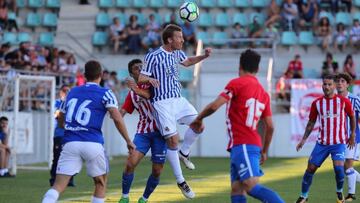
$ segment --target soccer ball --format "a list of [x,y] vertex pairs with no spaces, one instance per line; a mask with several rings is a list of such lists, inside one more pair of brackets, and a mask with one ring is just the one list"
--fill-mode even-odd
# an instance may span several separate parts
[[185,2],[180,8],[179,12],[180,18],[189,22],[192,22],[198,18],[199,14],[199,9],[195,2]]

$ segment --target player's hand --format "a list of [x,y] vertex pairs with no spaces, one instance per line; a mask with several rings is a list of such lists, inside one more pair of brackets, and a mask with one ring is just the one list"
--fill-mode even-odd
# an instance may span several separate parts
[[137,86],[136,82],[132,79],[131,78],[127,78],[125,81],[128,88],[132,90],[134,90]]
[[160,86],[160,84],[159,80],[152,78],[151,79],[150,77],[149,82],[152,86],[156,88]]
[[131,154],[136,148],[135,144],[131,141],[130,141],[128,142],[127,143],[127,147],[129,151],[129,154]]
[[267,159],[267,153],[265,152],[261,152],[261,157],[260,164],[262,165]]
[[302,139],[298,144],[296,147],[297,152],[298,151],[302,148],[305,143],[306,140]]
[[351,135],[348,141],[348,148],[351,149],[355,147],[355,134],[351,134]]
[[205,127],[204,128],[203,121],[199,119],[195,119],[190,125],[190,128],[196,133],[202,133]]
[[205,56],[208,57],[211,55],[212,51],[212,49],[210,48],[206,48],[204,49],[205,53]]

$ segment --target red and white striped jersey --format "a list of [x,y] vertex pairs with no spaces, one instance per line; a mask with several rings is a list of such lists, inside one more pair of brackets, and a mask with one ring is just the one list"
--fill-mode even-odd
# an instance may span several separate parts
[[[128,94],[122,107],[127,113],[131,114],[134,110],[135,108],[139,113],[139,121],[137,127],[137,133],[148,133],[153,132],[157,130],[155,119],[152,113],[153,111],[152,106],[149,99],[148,101],[147,99],[141,97],[131,90]],[[139,88],[144,89],[146,89],[150,88],[150,85],[144,84],[140,86],[139,87]]]
[[347,98],[337,95],[331,98],[327,98],[324,96],[318,98],[313,101],[310,112],[309,116],[309,120],[314,121],[319,117],[320,126],[318,138],[318,143],[323,145],[346,144],[348,138],[346,128],[346,116],[352,116],[353,112],[352,107],[350,102]]

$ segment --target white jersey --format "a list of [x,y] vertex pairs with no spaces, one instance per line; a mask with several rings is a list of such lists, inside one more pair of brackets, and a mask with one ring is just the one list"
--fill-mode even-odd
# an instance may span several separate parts
[[160,48],[147,54],[145,57],[143,70],[140,72],[143,74],[159,80],[160,84],[158,88],[153,88],[153,98],[150,100],[153,102],[171,98],[177,98],[181,97],[181,90],[182,86],[179,80],[179,74],[178,65],[183,62],[188,58],[182,50],[177,50],[169,52],[160,47]]

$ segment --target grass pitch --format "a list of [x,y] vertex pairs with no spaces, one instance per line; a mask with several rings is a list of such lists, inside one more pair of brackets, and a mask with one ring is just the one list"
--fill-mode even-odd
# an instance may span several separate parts
[[[230,202],[229,158],[192,158],[197,168],[193,172],[183,168],[184,175],[194,191],[196,192],[196,198],[190,201],[184,198],[177,187],[169,165],[165,164],[165,169],[162,175],[160,184],[150,198],[148,202],[175,203],[189,202],[196,203],[226,203]],[[287,203],[295,202],[300,192],[302,178],[307,162],[307,158],[285,159],[276,159],[272,158],[267,161],[263,167],[265,174],[260,180],[263,184],[277,191]],[[42,196],[49,187],[48,178],[49,180],[49,171],[41,171],[19,170],[16,178],[8,179],[4,178],[0,179],[0,202],[9,203],[17,203],[21,202],[34,203],[41,202]],[[335,192],[335,177],[330,159],[328,159],[318,171],[315,175],[310,191],[309,198],[309,203],[313,202],[322,203],[335,202],[336,197]],[[91,179],[86,176],[85,170],[75,177],[76,188],[69,188],[61,195],[60,202],[66,203],[83,202],[89,202],[93,189],[93,184]],[[107,196],[106,202],[118,202],[121,192],[121,178],[125,157],[115,157],[111,162],[111,171],[109,176]],[[147,156],[136,170],[135,176],[130,196],[131,202],[136,202],[138,198],[142,195],[148,176],[151,170],[151,162]],[[258,201],[248,197],[248,203],[254,203]],[[360,184],[358,184],[357,194],[360,198]],[[355,168],[360,171],[360,164],[357,163]],[[344,193],[347,194],[347,185],[345,181],[345,189]]]

